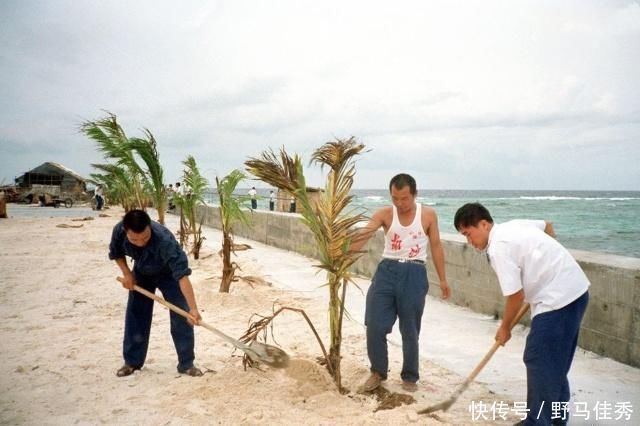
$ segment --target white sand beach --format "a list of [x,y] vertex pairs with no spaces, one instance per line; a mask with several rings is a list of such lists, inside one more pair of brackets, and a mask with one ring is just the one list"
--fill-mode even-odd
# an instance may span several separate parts
[[[118,208],[105,211],[109,216],[74,222],[69,218],[13,218],[0,220],[0,331],[0,424],[142,424],[147,425],[220,424],[510,424],[519,420],[512,411],[505,419],[491,420],[492,411],[476,421],[469,409],[472,402],[526,402],[525,370],[521,360],[527,329],[519,326],[507,346],[499,350],[485,370],[449,411],[429,417],[416,414],[418,410],[448,398],[492,345],[497,322],[491,318],[428,297],[421,335],[421,381],[413,404],[375,411],[381,403],[373,396],[356,392],[368,373],[363,315],[368,279],[357,279],[360,290],[352,287],[346,300],[351,318],[345,319],[343,334],[342,384],[351,392],[340,395],[326,370],[314,361],[322,352],[302,316],[288,311],[274,320],[273,337],[292,358],[289,369],[243,369],[241,353],[201,326],[196,329],[196,364],[205,371],[204,377],[192,378],[176,373],[176,357],[169,331],[168,309],[156,304],[147,361],[143,369],[126,378],[116,378],[115,371],[122,365],[122,339],[127,292],[114,280],[120,271],[107,257],[111,229],[124,212]],[[236,242],[249,244],[254,248],[239,252],[234,260],[240,265],[239,275],[261,277],[272,285],[233,282],[229,295],[218,293],[222,262],[217,254],[222,234],[207,227],[205,246],[198,261],[190,260],[194,288],[204,321],[234,337],[243,335],[253,314],[270,315],[275,305],[305,309],[327,345],[327,290],[311,259],[238,237]],[[640,370],[579,350],[571,374],[573,400],[583,402],[592,413],[588,423],[607,424],[638,424],[640,403]],[[383,386],[391,392],[402,393],[399,374],[403,358],[396,329],[390,337],[390,374]],[[611,420],[594,421],[598,402],[607,401],[613,405],[628,400],[634,412],[626,423],[612,409]],[[177,218],[169,215],[167,227],[177,230]],[[83,225],[78,228],[59,228],[58,224]]]

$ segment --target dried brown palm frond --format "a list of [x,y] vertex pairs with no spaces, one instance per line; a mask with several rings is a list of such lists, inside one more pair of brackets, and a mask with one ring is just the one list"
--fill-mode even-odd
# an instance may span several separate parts
[[253,158],[245,162],[246,169],[250,173],[278,188],[285,190],[293,194],[296,190],[301,162],[300,156],[295,155],[292,159],[282,147],[278,156],[272,149],[263,152],[259,158]]

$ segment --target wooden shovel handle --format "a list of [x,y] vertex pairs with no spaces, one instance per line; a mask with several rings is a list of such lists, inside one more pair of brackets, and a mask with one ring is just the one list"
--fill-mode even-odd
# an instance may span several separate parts
[[[176,306],[162,298],[151,292],[137,285],[134,285],[134,290],[160,303],[165,306],[172,311],[190,320],[195,323],[195,320],[190,313]],[[124,283],[124,279],[121,277],[117,277],[117,280],[122,283]]]
[[[471,383],[486,365],[496,351],[500,347],[500,343],[496,341],[491,348],[465,381],[465,383]],[[519,322],[529,309],[529,303],[524,303],[512,321],[510,325],[510,330]]]

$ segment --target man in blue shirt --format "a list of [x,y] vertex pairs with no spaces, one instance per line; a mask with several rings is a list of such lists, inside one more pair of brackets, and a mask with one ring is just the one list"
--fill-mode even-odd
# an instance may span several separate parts
[[[153,293],[158,288],[166,300],[188,312],[193,318],[189,321],[174,312],[170,313],[171,332],[178,357],[178,372],[192,376],[202,376],[201,370],[194,366],[194,334],[192,325],[197,323],[201,320],[192,286],[189,279],[191,272],[186,254],[178,244],[174,236],[166,227],[151,220],[147,213],[141,210],[132,210],[125,214],[123,220],[114,226],[109,251],[109,258],[116,261],[123,274],[122,284],[125,289],[132,290],[137,285]],[[123,348],[124,365],[116,372],[118,377],[127,376],[142,368],[147,354],[154,301],[146,296],[135,291],[130,290],[126,312]],[[125,256],[131,257],[134,261],[133,272],[129,267]]]

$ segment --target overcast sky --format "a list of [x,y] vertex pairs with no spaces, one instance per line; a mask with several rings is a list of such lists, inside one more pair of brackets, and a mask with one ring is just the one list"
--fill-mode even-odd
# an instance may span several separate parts
[[[143,126],[150,129],[158,141],[167,183],[179,179],[183,159],[192,154],[207,176],[224,175],[267,148],[285,146],[288,151],[300,153],[307,162],[313,149],[334,138],[355,137],[372,150],[359,159],[355,188],[385,188],[393,174],[406,171],[417,177],[419,188],[448,189],[585,189],[640,190],[640,3],[636,1],[383,1],[89,1],[5,0],[0,5],[0,181],[7,182],[45,161],[57,161],[85,176],[92,171],[90,163],[104,162],[94,144],[76,130],[83,120],[101,118],[105,109],[116,114],[129,136],[140,136]],[[320,172],[309,170],[311,184],[320,184]]]

